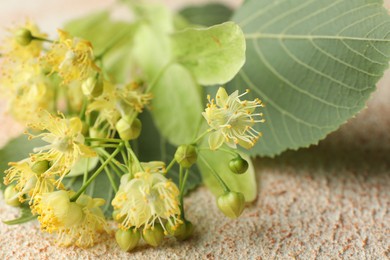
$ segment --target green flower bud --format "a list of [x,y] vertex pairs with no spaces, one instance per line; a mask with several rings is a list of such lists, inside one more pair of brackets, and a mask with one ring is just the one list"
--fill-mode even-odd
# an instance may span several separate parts
[[165,226],[166,229],[168,233],[169,234],[173,236],[178,237],[185,235],[186,231],[186,227],[185,222],[174,224],[172,222],[168,222]]
[[116,232],[115,237],[117,242],[119,246],[123,251],[128,252],[135,248],[137,245],[140,239],[140,233],[135,229],[124,230],[118,229]]
[[185,220],[183,224],[181,224],[185,226],[185,232],[183,234],[176,236],[176,240],[177,239],[181,241],[182,241],[186,240],[192,236],[194,230],[194,226],[193,225],[190,221],[186,220]]
[[93,76],[91,77],[90,77],[83,82],[81,87],[82,89],[83,94],[88,97],[96,97],[100,96],[103,92],[103,82],[101,78],[100,77],[98,78],[94,76]]
[[15,189],[15,185],[9,185],[4,191],[4,195],[5,203],[8,205],[15,207],[19,207],[21,204],[17,195],[18,193]]
[[145,242],[154,247],[156,247],[160,245],[163,241],[164,235],[164,231],[161,225],[159,224],[155,224],[154,227],[144,229],[142,235]]
[[15,33],[15,39],[20,45],[25,46],[29,45],[30,43],[34,38],[32,34],[31,35],[31,31],[25,28],[19,28]]
[[238,174],[242,174],[246,172],[249,166],[248,162],[242,158],[242,157],[238,155],[236,158],[232,159],[229,163],[229,167],[232,172]]
[[114,210],[112,214],[113,220],[117,222],[118,223],[122,223],[126,217],[125,215],[124,215],[120,217],[119,217],[118,213],[119,215],[119,210]]
[[196,147],[193,145],[182,145],[177,148],[177,149],[174,156],[175,159],[180,165],[181,166],[185,168],[190,168],[197,160],[197,154]]
[[217,201],[217,205],[224,215],[230,218],[234,219],[240,216],[242,213],[244,209],[245,205],[245,198],[243,194],[239,192],[230,191],[218,197]]
[[130,125],[127,120],[123,118],[121,118],[116,124],[116,129],[121,139],[125,141],[136,139],[138,138],[141,132],[142,126],[141,122],[137,117]]
[[33,172],[34,172],[39,175],[45,172],[50,168],[50,164],[49,161],[45,160],[41,160],[43,161],[38,161],[33,164],[31,168]]

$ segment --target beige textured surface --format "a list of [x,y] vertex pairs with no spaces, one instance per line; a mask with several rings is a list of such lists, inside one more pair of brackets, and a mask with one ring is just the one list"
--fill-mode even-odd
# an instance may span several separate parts
[[[191,194],[185,201],[189,218],[196,226],[195,236],[189,242],[179,243],[172,239],[167,239],[161,247],[154,249],[144,245],[139,247],[131,254],[124,253],[119,250],[111,236],[103,235],[96,246],[87,250],[72,248],[65,249],[54,246],[50,236],[40,233],[38,223],[34,222],[21,226],[6,226],[0,222],[0,259],[38,258],[45,259],[114,259],[132,257],[139,259],[234,259],[272,258],[285,259],[295,258],[304,259],[390,259],[390,102],[390,71],[380,83],[366,110],[330,136],[318,146],[296,152],[288,152],[274,159],[259,159],[257,164],[259,191],[258,200],[246,209],[242,217],[234,221],[228,220],[218,212],[213,197],[205,188],[201,188]],[[17,211],[5,205],[0,198],[0,219],[10,219],[16,217]],[[13,130],[9,124],[5,128],[4,121],[0,121],[0,136],[9,135]]]

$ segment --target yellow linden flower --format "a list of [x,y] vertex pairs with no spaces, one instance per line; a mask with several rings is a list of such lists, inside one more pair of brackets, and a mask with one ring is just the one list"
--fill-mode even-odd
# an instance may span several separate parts
[[9,66],[3,70],[3,74],[0,80],[2,95],[6,96],[9,100],[8,110],[14,117],[16,119],[21,122],[28,123],[35,119],[39,110],[48,109],[53,106],[53,89],[50,81],[44,74],[40,65],[36,60],[33,59],[20,64],[12,64],[16,66],[12,68]]
[[257,122],[264,122],[263,115],[262,113],[255,113],[256,108],[264,106],[259,99],[255,99],[254,101],[240,100],[242,96],[249,92],[248,90],[244,93],[238,96],[238,91],[234,92],[229,96],[224,88],[219,88],[219,89],[216,95],[216,102],[208,96],[209,103],[206,109],[202,114],[205,118],[210,127],[210,131],[215,131],[209,135],[209,145],[212,150],[218,149],[224,142],[228,145],[233,148],[238,144],[247,149],[253,147],[261,135],[261,132],[256,131],[253,127]]
[[130,117],[134,114],[142,112],[145,106],[149,103],[153,96],[149,93],[143,93],[143,90],[141,86],[135,83],[131,83],[124,86],[115,86],[109,82],[104,82],[104,90],[102,95],[97,98],[91,103],[89,105],[87,111],[89,113],[93,111],[98,111],[99,115],[95,125],[103,124],[104,122],[108,122],[111,128],[115,130],[115,125],[121,117]]
[[17,196],[22,203],[24,200],[23,195],[29,196],[31,204],[35,197],[48,192],[52,192],[55,187],[55,179],[51,176],[47,176],[38,171],[33,171],[30,159],[26,159],[18,162],[12,162],[8,164],[12,167],[5,171],[6,177],[5,175],[4,182],[6,186],[13,182],[16,182],[15,190],[18,192]]
[[86,195],[82,195],[74,202],[69,201],[71,193],[61,190],[37,196],[37,201],[32,208],[33,214],[39,214],[38,219],[41,224],[41,229],[46,232],[50,233],[54,232],[58,234],[57,241],[58,245],[66,246],[75,245],[83,248],[92,247],[96,239],[96,233],[108,228],[102,211],[99,207],[104,205],[105,201],[102,199],[94,199]]
[[129,173],[122,176],[119,190],[112,202],[114,208],[118,213],[116,216],[117,220],[124,218],[120,225],[121,228],[128,229],[132,227],[140,228],[143,225],[145,229],[153,227],[155,222],[158,221],[162,224],[164,219],[171,223],[173,227],[183,222],[180,218],[179,197],[179,190],[173,182],[167,179],[161,173],[156,173],[138,172],[132,180]]
[[63,83],[67,84],[72,81],[84,82],[88,78],[95,75],[100,70],[94,62],[94,58],[92,44],[88,41],[81,39],[72,37],[66,32],[58,29],[59,40],[53,43],[52,47],[44,58],[44,59],[52,68],[56,72],[62,77]]
[[90,148],[84,144],[84,137],[81,132],[82,130],[82,122],[77,116],[69,119],[64,118],[64,116],[58,117],[52,115],[46,111],[41,111],[39,121],[28,125],[33,128],[47,131],[36,136],[30,135],[30,138],[35,138],[40,137],[41,139],[50,144],[40,147],[34,149],[35,154],[31,154],[30,157],[33,162],[41,160],[45,160],[51,162],[50,174],[57,174],[60,176],[59,183],[81,157],[95,157],[96,153]]

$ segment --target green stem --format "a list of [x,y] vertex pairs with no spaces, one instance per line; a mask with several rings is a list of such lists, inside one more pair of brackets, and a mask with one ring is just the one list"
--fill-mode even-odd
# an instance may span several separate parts
[[184,167],[180,166],[179,175],[179,185],[180,193],[179,197],[180,207],[181,215],[183,219],[184,220],[185,220],[184,203],[182,190],[183,182],[183,168]]
[[33,36],[32,37],[33,40],[41,41],[45,42],[54,43],[54,41],[49,39],[39,37]]
[[116,144],[95,144],[97,145],[92,145],[89,147],[94,148],[116,148],[119,146]]
[[[117,193],[118,189],[117,184],[116,186],[115,182],[110,173],[110,168],[109,170],[108,165],[106,165],[105,170],[107,176],[113,189],[114,189],[115,193]],[[100,160],[103,165],[104,162],[101,158]]]
[[85,115],[88,103],[88,102],[87,98],[84,98],[83,100],[82,109],[80,111],[79,117],[82,121],[83,120],[85,119]]
[[210,170],[213,175],[217,180],[223,189],[225,193],[230,192],[230,190],[229,188],[218,174],[210,165],[203,157],[204,156],[200,156],[200,158],[203,162]]
[[88,178],[89,163],[90,161],[88,157],[87,161],[86,168],[84,172],[83,181],[83,185],[85,184]]
[[109,142],[122,143],[122,140],[121,139],[107,138],[98,138],[86,137],[85,140],[88,141],[94,141]]
[[[126,168],[122,163],[118,161],[114,158],[111,160],[113,164],[114,162],[115,164],[119,169],[125,173],[127,173],[128,169],[126,169]],[[111,157],[110,156],[110,154],[106,151],[103,149],[102,149],[98,151],[100,152],[100,153],[107,158]]]
[[144,171],[144,170],[140,162],[135,154],[131,148],[131,147],[129,142],[125,142],[125,145],[128,152],[131,157],[138,165],[141,170]]
[[195,139],[192,143],[196,143],[202,139],[203,137],[209,133],[209,130],[207,130],[204,132]]
[[72,195],[71,201],[73,202],[77,200],[77,199],[86,189],[92,182],[104,169],[111,160],[119,153],[123,146],[123,143],[121,143],[117,148],[107,159],[96,171],[85,184],[83,184],[79,191],[73,196]]
[[[115,163],[111,162],[109,164],[114,172],[115,172],[118,177],[121,178],[122,176],[122,172],[121,174],[120,169],[117,168],[119,168]],[[127,173],[126,171],[125,173]]]
[[172,160],[166,168],[165,172],[167,173],[174,165],[176,162],[175,158],[172,159]]

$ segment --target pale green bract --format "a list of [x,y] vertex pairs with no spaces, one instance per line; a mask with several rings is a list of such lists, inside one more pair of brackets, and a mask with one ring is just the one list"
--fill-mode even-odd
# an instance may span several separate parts
[[262,155],[273,156],[287,149],[295,149],[315,144],[329,133],[335,130],[363,108],[371,93],[375,88],[375,84],[382,76],[388,65],[390,54],[390,17],[382,6],[384,1],[346,0],[298,0],[294,1],[282,0],[275,1],[261,0],[253,0],[247,2],[238,10],[233,18],[244,31],[247,43],[247,62],[239,74],[230,85],[231,90],[249,88],[253,90],[251,94],[263,100],[266,105],[264,111],[266,122],[260,126],[264,136],[250,152],[253,155]]

